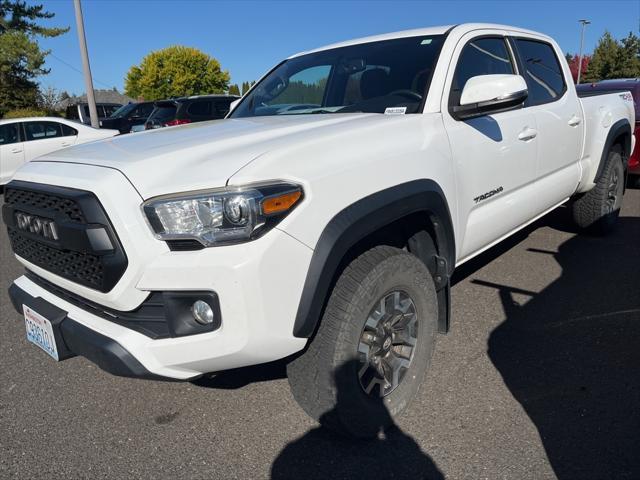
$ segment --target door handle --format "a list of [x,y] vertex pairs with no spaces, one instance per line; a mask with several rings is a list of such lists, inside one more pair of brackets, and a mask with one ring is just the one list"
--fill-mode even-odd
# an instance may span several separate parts
[[63,142],[60,144],[64,147],[71,145],[71,142]]
[[581,122],[581,118],[575,115],[574,115],[569,119],[568,124],[569,126],[574,127],[580,124]]
[[538,134],[537,130],[530,128],[526,127],[518,136],[518,139],[522,141],[526,141],[534,139],[537,135]]
[[22,148],[16,147],[15,147],[11,149],[11,153],[21,153],[23,151]]

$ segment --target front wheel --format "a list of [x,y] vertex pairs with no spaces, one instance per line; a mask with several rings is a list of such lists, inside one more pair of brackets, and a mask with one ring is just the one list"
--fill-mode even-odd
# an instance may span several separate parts
[[340,276],[331,294],[317,333],[303,354],[288,365],[288,377],[294,397],[309,415],[331,429],[357,437],[371,437],[391,424],[415,396],[428,368],[435,343],[437,319],[437,299],[434,284],[428,269],[417,257],[397,248],[382,246],[371,249],[354,260]]

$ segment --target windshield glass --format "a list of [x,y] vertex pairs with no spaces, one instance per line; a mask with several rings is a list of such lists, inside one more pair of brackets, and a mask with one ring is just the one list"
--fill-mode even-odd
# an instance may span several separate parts
[[430,79],[444,39],[442,35],[394,39],[348,46],[307,54],[287,60],[270,72],[241,102],[231,115],[231,118],[258,116],[321,113],[415,113],[419,111],[422,100],[428,89]]
[[120,107],[111,114],[109,118],[116,118],[123,117],[127,115],[136,107],[136,103],[130,103],[128,104]]

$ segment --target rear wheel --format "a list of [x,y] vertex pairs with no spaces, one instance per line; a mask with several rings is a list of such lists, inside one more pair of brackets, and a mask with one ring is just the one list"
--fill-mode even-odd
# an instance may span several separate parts
[[615,228],[622,203],[624,188],[624,167],[620,146],[615,146],[609,153],[602,174],[592,189],[575,200],[572,205],[573,217],[576,224],[580,227],[594,233],[601,234],[607,234]]
[[288,366],[288,377],[294,397],[306,412],[324,425],[340,432],[359,437],[371,436],[393,423],[393,418],[400,414],[416,394],[427,370],[434,347],[437,321],[437,299],[433,281],[427,268],[417,257],[397,248],[384,246],[371,249],[353,261],[340,276],[330,297],[318,331],[305,352]]

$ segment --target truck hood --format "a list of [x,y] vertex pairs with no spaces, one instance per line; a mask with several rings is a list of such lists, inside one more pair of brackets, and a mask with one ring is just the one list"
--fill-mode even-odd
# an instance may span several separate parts
[[117,169],[125,175],[144,199],[164,194],[224,186],[232,175],[246,165],[266,152],[291,144],[296,138],[313,129],[315,138],[321,135],[330,135],[345,128],[344,123],[364,125],[381,121],[384,114],[324,114],[272,116],[219,120],[161,129],[119,136],[100,141],[56,151],[39,158],[39,162],[52,161],[93,165]]

